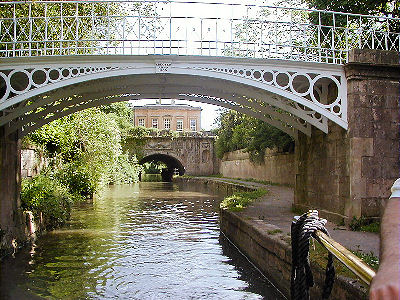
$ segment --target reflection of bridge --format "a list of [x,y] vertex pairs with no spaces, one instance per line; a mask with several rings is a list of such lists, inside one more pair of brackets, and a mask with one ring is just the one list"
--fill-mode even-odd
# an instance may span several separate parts
[[[0,101],[1,151],[0,188],[3,194],[0,203],[2,243],[8,243],[21,230],[19,203],[20,138],[50,121],[86,108],[119,101],[152,98],[177,98],[217,105],[242,112],[265,121],[296,138],[296,172],[295,205],[303,207],[318,208],[333,217],[346,219],[355,216],[378,216],[382,199],[387,197],[389,188],[399,173],[399,135],[398,126],[399,70],[398,53],[381,50],[399,51],[400,34],[391,30],[398,27],[399,19],[308,10],[249,5],[216,4],[196,3],[144,1],[139,3],[123,1],[38,1],[0,2],[1,10],[7,14],[0,18]],[[197,160],[203,159],[200,145]],[[373,50],[351,50],[355,48],[368,48]],[[123,13],[118,13],[119,5]]]
[[144,157],[139,161],[142,163],[153,161],[159,161],[165,163],[169,169],[177,169],[180,175],[186,174],[189,175],[210,175],[215,173],[216,163],[214,149],[214,138],[209,136],[203,136],[200,134],[193,134],[187,136],[183,135],[174,138],[164,137],[153,137],[149,138],[144,146],[141,155]]

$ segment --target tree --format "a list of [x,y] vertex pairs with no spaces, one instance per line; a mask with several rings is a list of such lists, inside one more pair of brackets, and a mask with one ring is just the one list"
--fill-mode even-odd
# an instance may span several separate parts
[[225,110],[219,115],[218,122],[219,127],[216,131],[218,138],[215,145],[217,155],[220,159],[227,152],[243,149],[250,154],[250,158],[254,161],[262,162],[266,148],[276,148],[281,152],[293,151],[294,147],[294,140],[288,135],[268,124],[262,121],[234,111]]

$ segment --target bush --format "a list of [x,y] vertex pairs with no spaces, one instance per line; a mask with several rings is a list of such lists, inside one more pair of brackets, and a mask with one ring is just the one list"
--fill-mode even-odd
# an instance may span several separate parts
[[69,193],[73,195],[78,198],[91,198],[96,190],[97,182],[92,180],[92,178],[90,174],[85,168],[78,164],[71,163],[66,165],[62,168],[58,170],[55,176],[62,184],[68,188]]
[[235,193],[232,195],[224,198],[224,199],[221,203],[220,207],[228,209],[232,211],[239,211],[246,207],[252,202],[256,199],[261,197],[268,193],[267,192],[267,191],[263,189],[259,189],[254,191],[248,192],[241,192]]
[[49,229],[56,227],[64,223],[69,218],[71,206],[74,198],[68,190],[68,188],[56,179],[49,176],[39,175],[32,179],[25,179],[22,181],[21,200],[21,207],[25,210],[31,211],[37,219],[42,213],[44,225],[47,229]]
[[358,218],[354,216],[349,226],[352,231],[357,231],[370,232],[379,233],[380,231],[380,223],[377,221],[372,220],[374,219],[362,217]]

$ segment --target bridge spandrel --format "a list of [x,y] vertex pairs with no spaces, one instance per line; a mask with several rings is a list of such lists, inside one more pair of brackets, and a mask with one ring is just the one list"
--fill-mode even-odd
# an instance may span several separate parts
[[[15,130],[34,120],[35,116],[39,118],[44,117],[43,111],[31,114],[39,105],[52,106],[47,109],[49,113],[75,105],[75,109],[86,108],[92,104],[129,100],[129,95],[132,99],[155,98],[176,98],[214,104],[251,114],[292,135],[298,130],[310,135],[310,126],[314,126],[323,131],[328,133],[327,122],[328,118],[346,129],[346,94],[343,67],[316,63],[283,62],[278,60],[263,60],[236,58],[176,56],[172,57],[146,56],[95,56],[83,58],[79,57],[69,58],[44,58],[32,59],[23,66],[23,59],[10,59],[8,67],[4,67],[0,72],[5,87],[0,104],[0,109],[7,109],[12,106],[19,105],[0,119],[1,126],[26,114],[30,115],[12,126],[11,130]],[[11,71],[12,63],[17,60],[20,65]],[[71,96],[76,99],[65,100],[60,103],[61,98]],[[148,82],[143,82],[138,78],[147,75]],[[29,105],[20,105],[29,100]],[[201,78],[203,84],[198,83]]]

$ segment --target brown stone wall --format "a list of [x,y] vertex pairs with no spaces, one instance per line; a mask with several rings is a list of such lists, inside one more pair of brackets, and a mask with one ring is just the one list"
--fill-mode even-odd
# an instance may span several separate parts
[[329,121],[329,134],[325,134],[313,128],[312,137],[307,137],[300,133],[296,146],[296,174],[295,205],[306,209],[311,208],[319,209],[322,215],[328,216],[333,220],[339,221],[343,220],[348,221],[354,216],[378,217],[381,212],[383,202],[390,196],[390,188],[393,183],[400,175],[399,146],[399,120],[400,76],[399,53],[386,51],[372,50],[353,50],[350,54],[348,63],[345,67],[347,81],[348,121],[348,130],[346,131]]
[[224,177],[239,178],[249,178],[266,181],[279,184],[294,186],[295,180],[295,156],[291,153],[279,153],[274,150],[267,149],[265,155],[263,164],[252,163],[249,158],[249,154],[241,150],[236,151],[225,154],[221,162],[219,171]]
[[390,195],[390,188],[395,180],[400,176],[399,145],[399,124],[400,74],[399,53],[386,51],[372,50],[355,50],[351,53],[349,63],[345,67],[348,89],[348,111],[351,166],[350,167],[350,196],[351,204],[346,209],[346,213],[351,216],[379,216],[383,203]]
[[156,154],[164,154],[175,158],[184,166],[186,171],[185,174],[190,175],[209,175],[214,174],[215,153],[214,152],[214,138],[210,137],[187,137],[184,136],[171,139],[172,138],[157,137],[153,137],[149,139],[144,147],[143,153],[143,157]]
[[1,195],[0,200],[0,252],[6,251],[11,249],[18,243],[23,241],[25,237],[24,232],[25,228],[25,224],[22,213],[20,209],[20,169],[21,143],[17,136],[6,137],[1,132],[0,137],[0,149],[1,153],[0,172],[0,191]]
[[300,133],[295,149],[296,161],[297,165],[296,172],[295,197],[294,206],[304,210],[311,209],[318,209],[321,215],[337,222],[342,222],[346,217],[345,210],[345,206],[348,201],[350,196],[349,185],[349,142],[346,131],[337,125],[329,121],[329,127],[330,133],[326,134],[317,129],[313,128],[311,138],[305,135]]
[[44,157],[40,156],[37,151],[33,148],[28,148],[26,149],[22,149],[21,152],[21,177],[24,178],[28,178],[36,176],[47,164],[47,162]]

